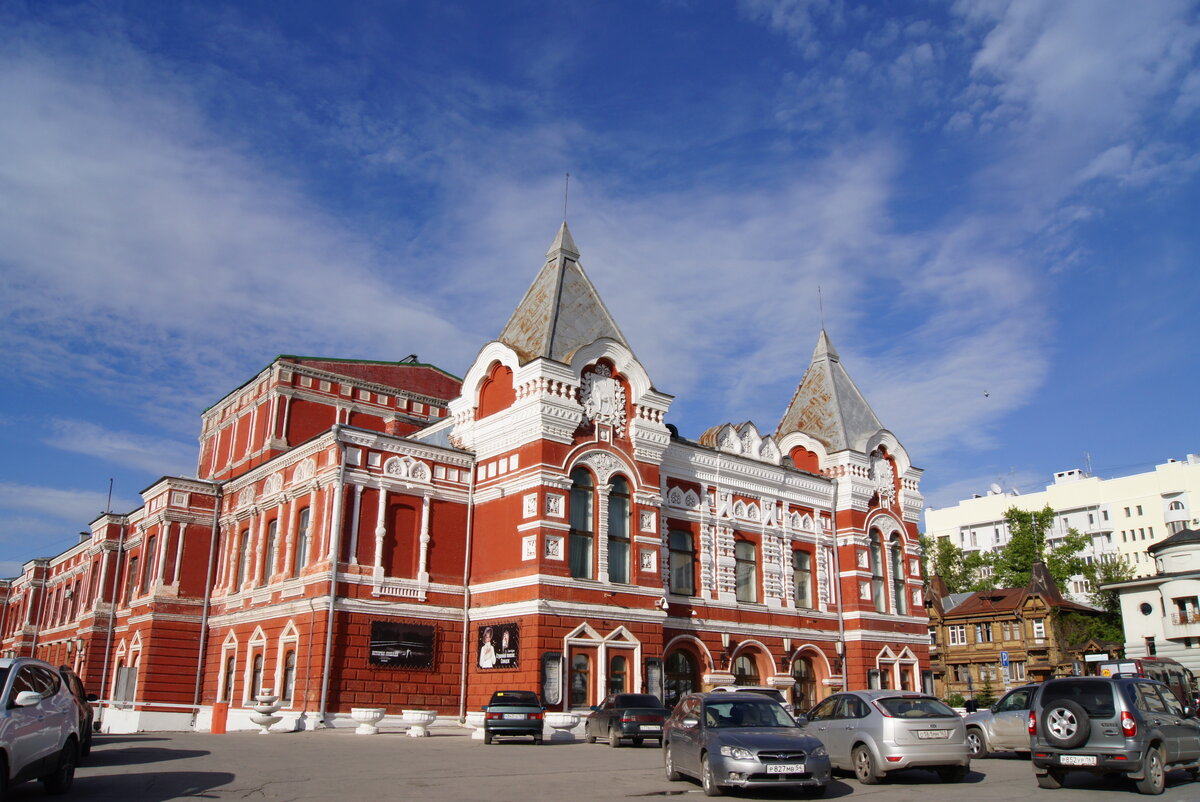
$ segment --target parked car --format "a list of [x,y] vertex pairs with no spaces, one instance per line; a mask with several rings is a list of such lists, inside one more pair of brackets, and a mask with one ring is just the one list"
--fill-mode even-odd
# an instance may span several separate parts
[[592,712],[585,720],[585,740],[589,743],[595,743],[598,738],[606,738],[610,747],[616,748],[621,746],[622,738],[630,738],[634,746],[640,746],[645,739],[654,739],[661,747],[663,723],[669,712],[659,698],[651,694],[618,693],[609,695],[601,704],[592,708]]
[[966,741],[966,727],[956,712],[935,697],[902,690],[865,690],[836,694],[819,703],[808,713],[806,727],[809,732],[824,741],[834,768],[852,771],[857,779],[864,784],[877,784],[888,772],[912,768],[934,770],[944,782],[961,782],[969,771],[970,757]]
[[822,796],[831,777],[830,761],[824,745],[799,727],[778,702],[754,693],[709,692],[682,697],[663,727],[664,770],[668,780],[675,781],[685,774],[700,779],[706,796],[720,796],[726,787],[749,788],[792,787],[811,797]]
[[42,661],[29,658],[0,658],[0,701],[0,797],[5,797],[9,786],[32,779],[40,779],[49,794],[64,794],[72,786],[79,753],[79,714],[76,701],[54,667]]
[[63,681],[75,699],[78,707],[79,717],[80,757],[85,758],[90,754],[92,743],[94,715],[92,704],[98,700],[98,695],[87,693],[79,676],[68,666],[62,665],[58,670]]
[[1011,690],[990,708],[969,714],[964,717],[968,750],[972,759],[985,757],[989,752],[1004,751],[1014,751],[1029,756],[1029,741],[1027,719],[1034,691],[1039,687],[1034,683]]
[[1086,771],[1099,774],[1120,773],[1135,781],[1140,793],[1158,794],[1164,791],[1166,770],[1186,768],[1194,781],[1200,776],[1200,722],[1164,683],[1136,678],[1073,677],[1048,680],[1036,691],[1028,719],[1033,769],[1039,787],[1050,789],[1061,788],[1069,771]]
[[780,703],[790,715],[795,715],[793,705],[786,700],[786,698],[779,689],[768,686],[745,686],[730,685],[726,686],[718,686],[711,689],[712,692],[744,692],[755,693],[766,696]]
[[1197,696],[1194,675],[1190,670],[1172,658],[1152,656],[1145,657],[1103,661],[1092,665],[1095,675],[1103,677],[1133,677],[1150,679],[1165,683],[1185,705],[1196,708]]
[[541,744],[543,740],[544,720],[544,709],[536,692],[523,690],[502,690],[494,692],[488,704],[484,708],[485,713],[484,728],[484,744],[491,744],[496,736],[532,736],[534,744]]

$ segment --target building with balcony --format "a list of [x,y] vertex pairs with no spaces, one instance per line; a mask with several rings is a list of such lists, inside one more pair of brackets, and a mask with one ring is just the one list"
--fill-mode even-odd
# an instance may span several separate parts
[[347,723],[352,707],[425,708],[455,718],[480,707],[497,688],[537,688],[550,708],[585,711],[613,691],[645,691],[673,697],[717,684],[770,684],[789,694],[801,710],[842,687],[921,687],[929,666],[917,533],[921,471],[860,393],[824,330],[778,426],[770,433],[750,422],[718,424],[689,439],[666,423],[673,397],[658,390],[581,267],[579,252],[564,222],[535,278],[497,339],[484,345],[462,380],[413,358],[396,363],[281,356],[202,414],[197,476],[163,478],[143,491],[139,509],[100,516],[75,546],[53,557],[30,560],[21,575],[0,584],[0,649],[69,664],[108,701],[101,717],[109,731],[249,726],[250,705],[267,688],[282,699],[285,728]]
[[1120,593],[1125,639],[1125,655],[1131,658],[1153,656],[1173,658],[1200,677],[1200,530],[1184,529],[1146,548],[1156,570],[1154,575],[1104,586]]
[[1063,595],[1042,562],[1034,563],[1028,587],[948,594],[940,577],[931,577],[928,602],[931,668],[937,693],[945,697],[957,693],[970,700],[988,688],[997,697],[1009,688],[1029,682],[1040,682],[1052,677],[1084,673],[1084,654],[1101,652],[1112,657],[1119,657],[1115,644],[1073,643],[1061,624],[1062,613],[1099,614],[1097,609],[1068,600]]
[[[1046,538],[1051,547],[1072,529],[1089,535],[1092,544],[1084,556],[1089,562],[1116,555],[1128,561],[1136,577],[1156,574],[1154,562],[1146,548],[1187,527],[1200,524],[1200,455],[1190,454],[1182,461],[1171,459],[1148,472],[1108,479],[1090,476],[1078,469],[1059,472],[1044,491],[1022,494],[993,485],[986,494],[976,495],[951,507],[925,510],[926,536],[948,539],[967,552],[995,549],[1007,543],[1010,535],[1003,515],[1012,507],[1035,512],[1049,506],[1056,511],[1055,521]],[[1085,602],[1088,589],[1082,576],[1075,576],[1063,591],[1072,599]]]

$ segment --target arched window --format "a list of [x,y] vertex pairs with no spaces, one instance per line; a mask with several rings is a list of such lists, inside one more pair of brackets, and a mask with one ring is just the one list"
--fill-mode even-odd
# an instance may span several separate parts
[[249,530],[246,530],[241,533],[238,547],[238,557],[235,586],[233,587],[234,592],[238,592],[242,589],[246,576],[246,572],[249,549]]
[[154,579],[154,567],[156,560],[156,545],[157,541],[156,536],[152,535],[148,539],[144,551],[143,568],[144,572],[142,580],[142,593],[144,594],[150,591],[152,582]]
[[757,592],[756,546],[752,541],[738,540],[735,545],[735,559],[736,597],[739,602],[758,602]]
[[794,709],[797,714],[801,714],[815,706],[817,701],[816,697],[817,683],[812,661],[809,657],[799,656],[793,661],[792,676],[795,681],[792,692]]
[[810,553],[801,549],[797,549],[792,552],[794,595],[794,602],[796,607],[802,609],[809,609],[813,608],[812,597],[812,557]]
[[747,654],[741,654],[734,660],[733,671],[736,685],[756,685],[760,684],[759,674],[757,666],[753,658]]
[[885,585],[883,573],[883,549],[880,533],[872,528],[869,535],[869,549],[872,596],[876,612],[886,612],[887,608],[886,602]]
[[694,570],[695,557],[693,537],[691,532],[674,530],[669,532],[670,566],[670,593],[690,596],[695,595]]
[[571,527],[569,541],[569,564],[572,577],[589,579],[593,578],[594,505],[595,493],[595,486],[590,472],[582,468],[577,468],[571,473],[572,487],[570,493],[570,515]]
[[292,576],[298,576],[302,568],[306,566],[309,541],[310,509],[306,507],[300,511],[298,518]]
[[896,613],[903,616],[906,612],[906,600],[902,545],[899,534],[894,534],[890,539],[890,562],[889,566],[892,584],[892,595],[894,600]]
[[282,680],[281,697],[283,702],[288,703],[292,702],[294,695],[294,690],[296,671],[296,651],[290,650],[285,654],[284,669]]
[[627,660],[625,656],[621,655],[613,655],[609,661],[608,684],[608,693],[622,693],[626,691]]
[[573,655],[571,665],[570,690],[570,706],[575,707],[587,706],[589,699],[589,690],[591,682],[590,657],[585,654],[578,653]]
[[263,658],[263,654],[256,654],[253,660],[250,687],[248,690],[248,695],[251,700],[262,693]]
[[230,655],[226,660],[225,666],[224,687],[222,691],[221,699],[228,702],[233,700],[236,665],[236,656]]
[[260,584],[266,584],[270,579],[274,571],[276,562],[277,552],[278,520],[273,520],[268,525],[266,543],[262,573],[260,579]]
[[1185,509],[1183,502],[1179,500],[1175,500],[1169,503],[1168,510],[1181,510]]
[[628,583],[630,579],[630,517],[631,509],[629,483],[621,476],[613,478],[608,504],[608,576],[610,581],[616,583]]
[[698,673],[695,660],[690,652],[680,649],[670,653],[665,660],[664,700],[667,707],[672,707],[685,695],[696,691],[699,687]]

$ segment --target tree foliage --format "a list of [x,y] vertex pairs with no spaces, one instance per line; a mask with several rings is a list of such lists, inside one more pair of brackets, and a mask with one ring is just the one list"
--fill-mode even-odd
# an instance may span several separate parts
[[1134,577],[1134,567],[1121,555],[1107,555],[1103,558],[1084,568],[1083,573],[1090,585],[1089,601],[1092,605],[1104,610],[1111,615],[1120,616],[1120,594],[1114,590],[1101,590],[1101,585],[1126,581]]

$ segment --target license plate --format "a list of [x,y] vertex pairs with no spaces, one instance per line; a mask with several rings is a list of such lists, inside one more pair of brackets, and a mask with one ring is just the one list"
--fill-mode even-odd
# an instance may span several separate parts
[[926,740],[931,739],[948,739],[951,730],[918,730],[916,733],[918,739]]
[[503,718],[507,720],[523,720],[526,718],[526,714],[520,713],[503,713]]
[[645,732],[645,731],[656,732],[661,732],[661,726],[657,725],[639,725],[639,730]]
[[1059,761],[1061,765],[1088,766],[1094,766],[1098,765],[1098,760],[1096,756],[1092,755],[1059,755]]
[[805,773],[805,764],[777,764],[775,765],[766,765],[766,774],[782,774]]

